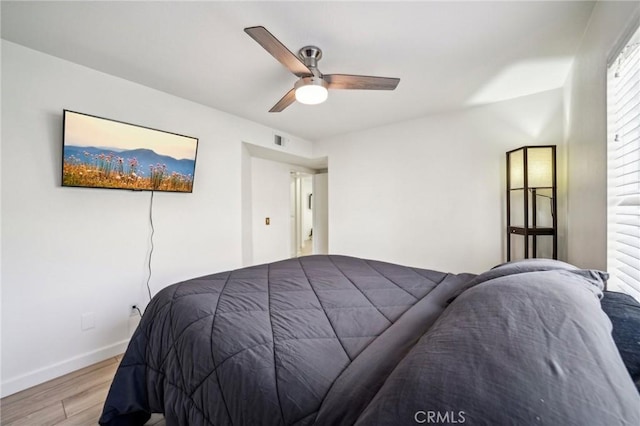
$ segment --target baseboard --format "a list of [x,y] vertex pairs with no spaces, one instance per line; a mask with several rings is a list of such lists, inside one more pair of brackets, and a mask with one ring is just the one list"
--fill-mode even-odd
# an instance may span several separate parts
[[126,350],[129,340],[128,339],[103,347],[96,350],[79,355],[58,363],[42,368],[2,382],[0,386],[0,397],[4,397],[43,383],[69,373],[91,365],[122,353]]

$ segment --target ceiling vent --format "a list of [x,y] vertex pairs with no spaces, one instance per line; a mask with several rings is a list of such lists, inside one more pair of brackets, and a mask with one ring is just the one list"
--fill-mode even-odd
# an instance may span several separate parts
[[279,135],[275,134],[274,137],[274,144],[278,146],[283,147],[285,146],[286,139],[283,137]]

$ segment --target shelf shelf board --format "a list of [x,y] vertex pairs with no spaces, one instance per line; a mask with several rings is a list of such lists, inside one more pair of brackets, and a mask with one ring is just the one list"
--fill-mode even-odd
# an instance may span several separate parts
[[531,227],[527,228],[523,227],[512,226],[508,228],[508,234],[526,235],[524,234],[531,235],[537,235],[535,236],[544,235],[555,235],[555,230],[551,227],[537,227],[535,228]]

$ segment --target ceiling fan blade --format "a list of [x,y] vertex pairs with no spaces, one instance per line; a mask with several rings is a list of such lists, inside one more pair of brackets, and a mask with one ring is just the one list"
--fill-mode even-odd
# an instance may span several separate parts
[[295,89],[296,88],[292,89],[279,100],[269,111],[270,112],[280,112],[282,111],[290,105],[296,100],[295,95]]
[[330,74],[328,75],[323,75],[323,78],[328,84],[329,89],[344,89],[367,90],[394,90],[400,81],[400,78],[392,78],[356,75],[336,74]]
[[245,28],[244,31],[281,63],[294,74],[299,77],[308,76],[313,75],[312,71],[295,55],[267,30],[261,26]]

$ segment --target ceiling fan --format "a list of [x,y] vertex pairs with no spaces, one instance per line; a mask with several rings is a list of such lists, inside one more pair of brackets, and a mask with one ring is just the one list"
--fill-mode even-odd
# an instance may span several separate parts
[[327,98],[329,89],[392,90],[396,88],[401,79],[395,78],[342,74],[322,74],[317,67],[317,63],[322,57],[322,50],[315,46],[306,46],[300,49],[299,57],[295,55],[267,30],[261,26],[244,28],[244,31],[295,75],[299,78],[292,89],[286,94],[271,108],[268,112],[281,112],[295,101],[307,104],[318,104],[324,102]]

